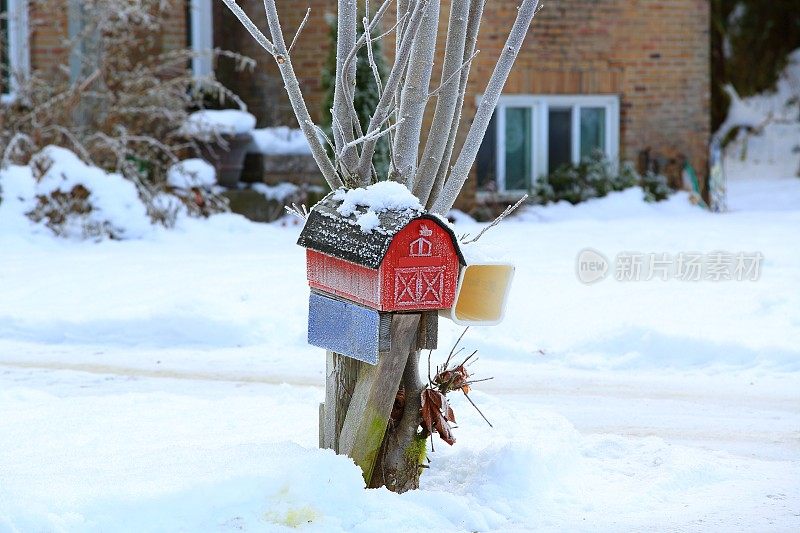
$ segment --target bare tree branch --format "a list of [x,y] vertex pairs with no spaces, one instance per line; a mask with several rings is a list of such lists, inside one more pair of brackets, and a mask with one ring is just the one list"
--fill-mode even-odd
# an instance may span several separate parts
[[291,53],[299,37],[306,25],[309,19],[311,12],[311,8],[308,8],[306,13],[298,28],[292,41],[287,52]]
[[293,68],[283,36],[277,11],[275,0],[264,0],[265,9],[267,14],[267,20],[272,38],[274,42],[275,58],[282,76],[289,99],[298,121],[298,123],[308,142],[314,158],[328,184],[333,189],[341,187],[343,183],[327,154],[325,149],[317,135],[315,126],[311,118],[301,91],[299,83]]
[[429,198],[427,207],[431,207],[438,197],[448,174],[454,147],[462,117],[463,107],[472,60],[479,51],[475,50],[486,0],[471,0],[469,20],[464,53],[465,59],[470,53],[470,59],[465,64],[461,71],[461,76],[458,94],[458,100],[450,129],[446,149],[438,170],[434,184]]
[[262,33],[247,15],[236,3],[235,0],[222,0],[226,5],[239,20],[248,31],[267,52],[274,56],[276,52],[274,44]]
[[[350,109],[350,113],[353,120],[354,129],[356,134],[360,136],[364,134],[363,129],[354,107],[354,87],[343,85],[342,87],[346,92],[346,99]],[[350,50],[344,61],[344,67],[349,69],[351,64],[355,65],[357,54],[360,49],[366,42],[367,35],[366,32],[359,37],[352,50]],[[388,9],[391,4],[392,0],[384,0],[383,4],[376,12],[369,27],[371,33],[377,26]],[[397,27],[401,21],[398,21],[392,28],[383,34],[378,36],[373,40],[379,40],[383,38]],[[337,86],[340,80],[336,80]]]
[[439,19],[440,4],[437,0],[430,3],[425,13],[411,53],[412,60],[409,65],[405,82],[401,93],[399,109],[399,117],[405,120],[397,131],[393,144],[393,180],[405,182],[409,190],[412,185],[410,180],[416,171],[421,132],[434,60]]
[[[413,192],[424,206],[427,203],[440,165],[447,145],[448,137],[446,133],[452,125],[453,117],[458,99],[459,84],[452,84],[444,87],[438,97],[431,125],[422,158],[413,181]],[[444,59],[441,78],[443,82],[458,72],[463,62],[469,14],[469,8],[470,0],[452,0]]]
[[[402,39],[406,29],[407,24],[406,24],[409,19],[411,11],[414,5],[414,0],[397,0],[396,11],[396,19],[399,23],[395,43],[395,59],[400,56],[400,48],[402,43]],[[400,87],[405,87],[405,72],[401,73]],[[400,104],[399,99],[400,97],[398,93],[395,103],[395,108],[399,110]]]
[[349,95],[355,84],[356,68],[356,61],[345,64],[345,60],[349,52],[355,48],[357,37],[357,9],[356,0],[338,0],[336,71],[336,78],[334,90],[333,115],[341,126],[341,132],[334,129],[334,141],[341,161],[340,168],[345,168],[348,172],[356,167],[358,159],[358,154],[354,147],[345,150],[344,146],[355,138],[354,129],[354,122],[355,112],[351,107]]
[[461,240],[462,244],[468,244],[476,242],[489,230],[499,224],[501,221],[512,213],[527,200],[528,196],[526,193],[522,198],[513,205],[509,205],[497,218],[479,232],[476,237],[468,240],[468,236],[466,234]]
[[[373,140],[377,140],[390,133],[396,129],[402,122],[402,118],[400,122],[390,125],[389,127],[382,130],[376,130],[365,135],[347,144],[355,146],[362,143]],[[346,145],[346,148],[350,147]]]
[[[371,118],[368,130],[372,131],[388,117],[394,100],[399,88],[400,81],[408,63],[416,36],[429,0],[416,0],[410,19],[403,35],[399,53],[387,79],[384,92]],[[364,144],[358,166],[357,173],[361,184],[367,184],[370,178],[372,161],[377,140],[370,140]]]
[[444,215],[450,210],[469,175],[470,170],[474,162],[500,96],[537,9],[540,0],[523,0],[516,19],[500,57],[480,103],[478,109],[463,146],[450,175],[445,182],[441,193],[432,206],[432,211]]
[[476,57],[480,54],[480,50],[476,50],[465,61],[457,71],[453,72],[447,80],[443,81],[441,85],[436,89],[428,94],[428,99],[438,96],[441,91],[449,86],[454,81],[458,78],[460,79],[463,75],[462,73],[466,70],[468,73],[468,68]]
[[370,66],[376,83],[378,98],[379,98],[383,91],[383,84],[379,70],[376,62],[374,56],[372,42],[369,29],[369,21],[367,17],[364,17],[363,22],[365,32],[368,61]]

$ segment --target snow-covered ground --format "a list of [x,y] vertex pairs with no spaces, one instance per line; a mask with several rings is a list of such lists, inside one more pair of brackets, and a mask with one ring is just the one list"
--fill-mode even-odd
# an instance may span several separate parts
[[[506,321],[498,327],[470,330],[465,344],[480,350],[477,373],[496,379],[479,385],[473,396],[496,427],[491,430],[462,398],[453,398],[459,424],[454,448],[438,441],[420,491],[397,496],[385,490],[364,490],[358,470],[348,459],[317,449],[317,407],[323,396],[324,354],[305,343],[306,289],[303,250],[294,244],[300,227],[289,222],[258,226],[230,214],[203,221],[184,220],[178,230],[154,232],[141,240],[99,243],[62,241],[9,226],[0,235],[0,531],[267,531],[298,527],[314,531],[664,530],[789,531],[800,529],[800,179],[790,176],[769,182],[779,189],[760,195],[753,181],[731,185],[731,213],[715,216],[691,205],[683,193],[662,204],[644,204],[637,188],[576,207],[532,208],[487,233],[482,242],[506,250],[519,266]],[[611,258],[622,252],[762,252],[764,260],[759,281],[605,281],[585,286],[576,277],[576,256],[588,246]],[[448,348],[461,329],[442,320],[441,345]],[[480,227],[467,221],[457,224],[457,231],[475,233]]]
[[[262,226],[229,214],[202,221],[183,218],[175,231],[155,230],[139,215],[135,240],[94,242],[54,239],[45,228],[32,228],[22,214],[32,207],[36,191],[28,170],[19,166],[0,174],[4,197],[0,207],[0,532],[59,531],[341,531],[800,531],[800,177],[800,154],[792,152],[800,126],[774,122],[758,136],[738,140],[727,152],[730,213],[711,214],[691,204],[685,192],[659,204],[643,203],[641,190],[632,189],[577,206],[562,204],[529,208],[487,233],[480,242],[517,263],[517,271],[506,320],[498,327],[471,329],[465,346],[481,351],[476,376],[496,379],[478,384],[472,395],[495,426],[489,429],[464,398],[452,395],[459,423],[453,448],[437,440],[420,490],[401,495],[364,488],[359,469],[348,459],[317,448],[318,405],[324,395],[324,353],[306,344],[307,293],[304,251],[295,244],[300,228],[292,219]],[[718,252],[763,257],[757,281],[617,280],[616,267],[632,256],[698,254],[720,258]],[[612,262],[607,278],[590,285],[579,282],[576,259],[587,247]],[[439,362],[462,329],[443,319],[434,362]],[[99,203],[99,213],[123,224],[136,204]],[[752,99],[738,102],[742,116],[755,117],[769,102]],[[456,232],[476,234],[482,228],[462,215]]]

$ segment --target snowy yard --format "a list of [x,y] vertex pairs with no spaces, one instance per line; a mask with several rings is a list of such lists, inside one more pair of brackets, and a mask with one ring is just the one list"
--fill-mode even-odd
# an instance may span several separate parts
[[[800,522],[800,179],[731,182],[731,214],[711,215],[691,205],[683,193],[662,204],[644,204],[637,188],[576,207],[532,208],[489,233],[482,240],[507,251],[519,267],[506,321],[499,327],[470,330],[465,345],[479,349],[478,377],[495,376],[472,394],[495,427],[489,428],[463,398],[453,398],[459,423],[453,448],[437,440],[420,491],[397,495],[383,489],[364,491],[360,472],[347,458],[317,449],[317,408],[324,395],[324,353],[305,344],[306,294],[304,251],[295,245],[299,225],[257,225],[227,214],[206,222],[186,220],[178,231],[153,233],[140,240],[96,244],[56,240],[4,222],[0,230],[0,531],[269,531],[297,527],[312,531],[456,531],[523,530],[798,531]],[[589,286],[576,278],[576,256],[587,246],[613,259],[618,253],[761,252],[764,257],[759,281],[616,281],[613,276]],[[448,348],[462,330],[442,319],[440,346]],[[461,221],[457,231],[475,233],[477,225]]]

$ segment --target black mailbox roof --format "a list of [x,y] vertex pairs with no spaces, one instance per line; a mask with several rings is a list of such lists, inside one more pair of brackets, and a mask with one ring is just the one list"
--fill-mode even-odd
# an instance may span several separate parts
[[379,226],[368,232],[363,231],[357,223],[358,216],[366,212],[368,208],[359,206],[355,212],[349,216],[344,216],[336,210],[343,201],[335,199],[333,191],[312,208],[297,242],[300,246],[313,250],[373,269],[379,269],[395,235],[413,220],[420,219],[430,220],[444,229],[450,236],[461,264],[466,264],[460,249],[457,238],[451,227],[437,216],[411,209],[401,210],[387,210],[376,213],[380,222]]

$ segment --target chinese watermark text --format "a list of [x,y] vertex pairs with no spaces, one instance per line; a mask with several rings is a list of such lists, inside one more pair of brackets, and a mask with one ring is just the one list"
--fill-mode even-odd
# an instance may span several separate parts
[[618,282],[630,282],[658,280],[662,281],[675,280],[687,282],[712,281],[716,282],[729,281],[757,281],[760,277],[764,255],[759,252],[733,252],[719,251],[707,252],[652,253],[629,251],[618,253],[611,262],[599,251],[587,248],[581,251],[577,258],[576,271],[578,279],[585,284],[592,284],[611,276]]

